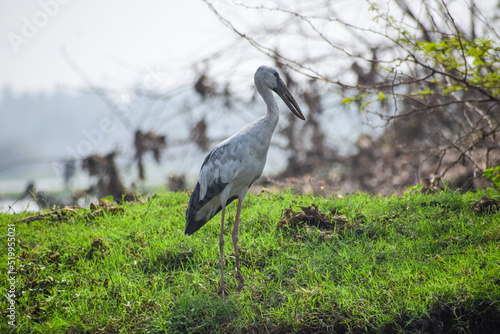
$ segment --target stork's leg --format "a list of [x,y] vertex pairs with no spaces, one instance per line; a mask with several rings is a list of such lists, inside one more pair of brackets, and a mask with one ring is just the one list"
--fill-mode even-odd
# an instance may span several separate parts
[[221,215],[221,228],[219,241],[220,249],[220,257],[221,277],[219,293],[221,296],[223,300],[225,295],[226,293],[227,295],[226,289],[225,291],[224,277],[224,259],[223,255],[224,241],[224,233],[223,235],[224,229],[224,228],[225,206],[222,206]]
[[243,288],[244,284],[244,280],[242,275],[241,272],[240,263],[239,252],[237,242],[238,244],[238,230],[240,219],[240,214],[242,206],[243,200],[243,198],[242,198],[238,200],[238,206],[233,229],[232,234],[232,240],[235,254],[237,271],[238,282],[238,286],[237,290],[239,291]]

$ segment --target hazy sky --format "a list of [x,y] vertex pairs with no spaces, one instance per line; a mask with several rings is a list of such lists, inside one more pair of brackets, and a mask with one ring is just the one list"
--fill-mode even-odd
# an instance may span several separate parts
[[220,23],[202,0],[171,1],[167,0],[122,1],[70,0],[26,0],[24,1],[0,1],[0,90],[9,85],[15,92],[36,91],[51,91],[58,85],[73,87],[84,86],[83,81],[68,64],[62,55],[63,48],[93,82],[100,84],[108,82],[115,87],[126,86],[132,83],[140,73],[150,67],[161,66],[163,70],[172,71],[185,70],[196,57],[213,50],[226,39],[231,38],[231,32]]

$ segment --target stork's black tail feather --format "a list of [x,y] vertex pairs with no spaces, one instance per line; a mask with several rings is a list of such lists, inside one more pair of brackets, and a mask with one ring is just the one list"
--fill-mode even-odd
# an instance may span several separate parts
[[[213,215],[204,217],[201,219],[197,221],[195,217],[198,211],[202,209],[209,201],[219,194],[226,185],[223,183],[219,183],[215,186],[209,187],[205,196],[201,201],[199,200],[200,192],[200,185],[198,182],[191,195],[186,213],[186,217],[185,234],[190,235],[196,232],[208,222],[211,218],[219,213],[223,209],[220,205]],[[236,199],[238,197],[234,197],[227,200],[226,206]]]
[[200,189],[200,184],[197,182],[196,186],[191,195],[186,213],[186,217],[185,234],[190,235],[200,229],[203,225],[207,223],[210,218],[206,219],[206,217],[200,220],[196,220],[195,217],[196,213],[207,203],[209,199],[205,198],[203,201],[199,201]]

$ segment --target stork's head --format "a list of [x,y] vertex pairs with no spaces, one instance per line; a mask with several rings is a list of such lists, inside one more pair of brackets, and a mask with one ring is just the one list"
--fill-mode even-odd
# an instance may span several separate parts
[[270,89],[277,93],[292,112],[295,115],[300,119],[305,120],[305,118],[300,109],[297,103],[280,77],[277,71],[273,68],[266,66],[260,66],[257,70],[255,74],[254,79],[256,86],[261,95],[263,94],[263,90]]

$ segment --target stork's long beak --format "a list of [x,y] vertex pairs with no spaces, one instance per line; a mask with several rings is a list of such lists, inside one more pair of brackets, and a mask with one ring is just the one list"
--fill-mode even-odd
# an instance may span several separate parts
[[305,118],[300,109],[300,108],[288,89],[284,83],[281,79],[279,79],[278,84],[278,86],[274,89],[272,90],[277,93],[292,112],[295,115],[299,118],[303,120],[305,120]]

